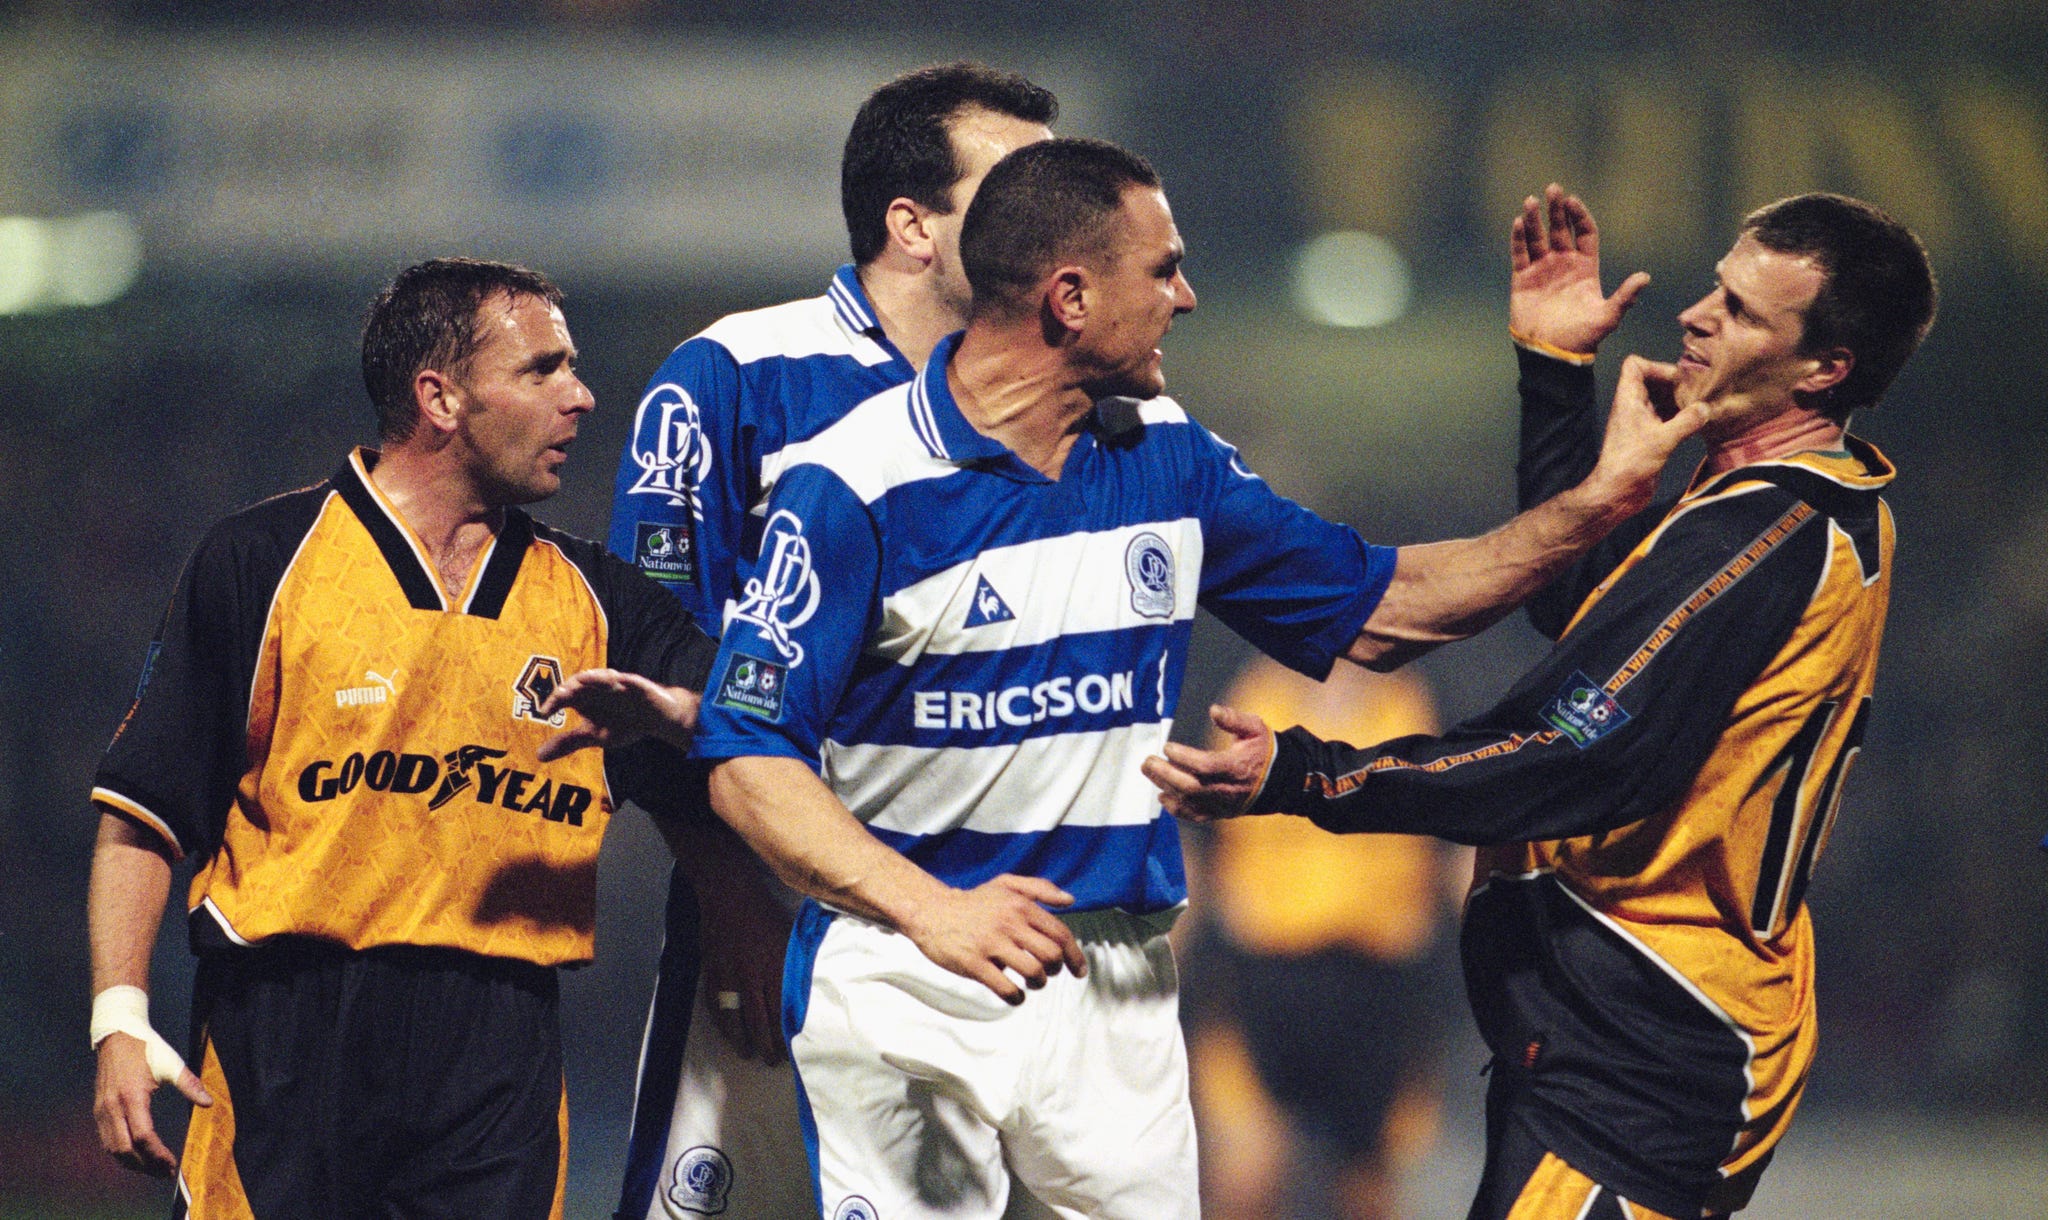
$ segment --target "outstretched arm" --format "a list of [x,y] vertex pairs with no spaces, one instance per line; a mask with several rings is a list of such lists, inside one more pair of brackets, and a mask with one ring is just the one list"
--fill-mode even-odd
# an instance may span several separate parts
[[540,710],[547,716],[565,708],[576,710],[582,716],[578,723],[544,742],[537,753],[542,761],[551,761],[587,747],[620,748],[649,737],[686,750],[696,729],[701,695],[682,687],[668,687],[635,673],[612,669],[591,669],[570,675],[553,691]]
[[1597,466],[1583,481],[1481,537],[1402,547],[1388,589],[1346,654],[1351,660],[1375,669],[1390,670],[1444,642],[1475,634],[1530,598],[1621,523],[1648,505],[1664,466],[1679,443],[1701,428],[1707,416],[1699,405],[1676,411],[1669,391],[1676,369],[1632,356],[1625,360]]
[[92,864],[88,901],[88,919],[94,1001],[93,1038],[98,1057],[95,1117],[103,1147],[127,1168],[165,1178],[176,1171],[177,1159],[156,1132],[149,1102],[159,1083],[170,1081],[195,1105],[211,1105],[212,1098],[176,1052],[148,1025],[146,996],[151,954],[171,882],[171,863],[161,838],[116,813],[103,812]]
[[1227,744],[1207,751],[1172,743],[1142,766],[1170,811],[1199,821],[1248,813],[1294,813],[1337,831],[1424,833],[1474,845],[1571,837],[1622,826],[1667,809],[1687,790],[1720,740],[1735,702],[1782,647],[1808,607],[1831,550],[1826,522],[1786,493],[1763,492],[1722,500],[1673,518],[1650,551],[1616,581],[1538,665],[1493,707],[1438,736],[1408,736],[1365,749],[1319,739],[1296,727],[1276,735],[1256,718],[1224,707],[1211,710]]

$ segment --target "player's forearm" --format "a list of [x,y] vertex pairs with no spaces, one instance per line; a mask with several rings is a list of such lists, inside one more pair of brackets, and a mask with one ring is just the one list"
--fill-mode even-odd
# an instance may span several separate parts
[[721,761],[711,773],[712,806],[788,886],[830,905],[892,928],[910,931],[923,913],[950,888],[869,833],[806,764],[791,758],[749,757]]
[[1480,537],[1401,547],[1392,581],[1347,654],[1353,661],[1378,670],[1390,670],[1438,645],[1477,633],[1529,599],[1640,507],[1601,490],[1594,476]]
[[88,920],[93,994],[125,984],[147,990],[151,955],[170,889],[172,868],[161,841],[152,834],[114,813],[103,812],[93,857],[88,894]]

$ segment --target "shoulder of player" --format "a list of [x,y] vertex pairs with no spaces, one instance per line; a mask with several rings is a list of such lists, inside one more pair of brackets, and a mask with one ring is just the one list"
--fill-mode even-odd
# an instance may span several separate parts
[[1866,554],[1866,566],[1875,561],[1881,519],[1887,512],[1881,493],[1895,475],[1892,466],[1874,447],[1852,436],[1845,452],[1807,452],[1747,465],[1717,477],[1693,498],[1719,503],[1746,496],[1753,499],[1759,513],[1765,505],[1827,519],[1836,529],[1849,535]]
[[883,391],[867,399],[815,436],[788,446],[781,452],[783,477],[805,466],[827,471],[865,504],[871,504],[894,488],[919,480],[944,477],[960,468],[938,456],[922,438],[913,421],[910,406],[910,382]]
[[524,517],[535,543],[540,546],[550,547],[580,572],[602,600],[609,600],[622,583],[646,581],[651,587],[660,588],[637,568],[616,556],[604,545],[530,517]]
[[324,507],[335,490],[331,483],[325,482],[268,497],[218,520],[204,534],[194,554],[218,560],[233,560],[239,567],[271,553],[284,560],[294,553],[320,517]]
[[1791,490],[1772,480],[1740,477],[1731,481],[1717,480],[1679,502],[1648,537],[1649,553],[1679,580],[1709,580],[1716,571],[1746,576],[1762,565],[1793,580],[1809,581],[1827,561],[1828,517]]
[[817,356],[840,356],[877,362],[867,357],[887,358],[869,338],[851,333],[840,321],[829,298],[821,296],[730,314],[717,320],[683,346],[701,342],[722,349],[737,365],[746,366],[773,359],[794,360]]

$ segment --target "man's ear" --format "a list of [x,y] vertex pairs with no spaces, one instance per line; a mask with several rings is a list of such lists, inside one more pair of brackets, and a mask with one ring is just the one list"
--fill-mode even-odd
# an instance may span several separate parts
[[421,424],[443,434],[453,433],[457,428],[463,402],[463,390],[453,379],[434,369],[424,369],[415,375],[412,386]]
[[1837,347],[1811,357],[1816,367],[1793,387],[1796,393],[1816,395],[1823,394],[1837,386],[1847,378],[1853,369],[1855,362],[1854,353],[1847,348]]
[[891,201],[885,212],[884,223],[887,244],[915,262],[928,267],[937,256],[937,241],[931,219],[936,213],[907,197],[899,197]]
[[1042,290],[1043,311],[1049,328],[1076,334],[1085,327],[1094,302],[1093,280],[1086,268],[1077,264],[1058,267],[1047,279]]

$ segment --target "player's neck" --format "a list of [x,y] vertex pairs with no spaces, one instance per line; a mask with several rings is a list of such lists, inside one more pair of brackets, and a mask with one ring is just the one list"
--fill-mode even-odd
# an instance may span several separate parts
[[466,586],[475,565],[504,522],[503,508],[486,503],[447,446],[429,452],[426,446],[407,442],[385,447],[369,478],[423,545],[445,592],[456,594]]
[[886,255],[858,269],[858,277],[885,334],[913,367],[921,369],[940,340],[965,325],[965,318],[937,294],[931,270],[921,265],[906,268]]
[[1034,469],[1057,481],[1082,424],[1094,406],[1092,396],[1078,382],[1057,349],[1044,344],[1033,319],[1010,327],[978,324],[969,328],[947,369],[948,385],[964,418],[981,433],[1003,443]]
[[1800,452],[1842,449],[1845,432],[1843,424],[1807,408],[1798,408],[1759,422],[1725,438],[1710,438],[1706,466],[1707,475],[1718,475],[1753,463],[1781,458]]

